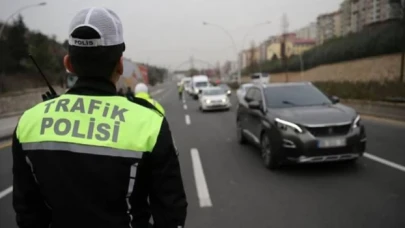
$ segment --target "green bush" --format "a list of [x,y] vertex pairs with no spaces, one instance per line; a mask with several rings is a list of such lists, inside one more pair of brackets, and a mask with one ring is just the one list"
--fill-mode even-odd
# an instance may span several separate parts
[[390,81],[380,82],[376,81],[362,82],[357,82],[345,81],[339,82],[328,81],[324,82],[312,82],[326,94],[330,96],[334,95],[339,97],[343,99],[354,99],[365,100],[382,101],[405,100],[405,83],[399,83],[395,81]]
[[[347,35],[348,36],[333,39],[328,41],[321,45],[313,48],[307,51],[302,54],[303,64],[304,71],[324,64],[329,64],[369,57],[402,52],[401,51],[401,46],[403,42],[401,38],[401,27],[396,21],[392,21],[382,24],[378,24],[373,26],[367,27],[360,32]],[[282,72],[285,70],[280,60],[275,60],[271,61],[267,61],[261,64],[261,68],[263,72],[272,73],[277,73]],[[288,59],[287,66],[287,70],[292,72],[301,70],[301,65],[299,56],[293,56]],[[245,72],[249,70],[246,68]]]

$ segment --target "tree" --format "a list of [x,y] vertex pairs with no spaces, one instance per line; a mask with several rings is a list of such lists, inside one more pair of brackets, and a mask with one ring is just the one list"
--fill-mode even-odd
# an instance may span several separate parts
[[253,40],[251,43],[251,48],[249,50],[249,56],[248,54],[249,60],[249,67],[248,67],[251,72],[257,72],[259,69],[258,60],[257,62],[256,55],[257,49],[255,44]]
[[192,68],[188,70],[188,76],[193,76],[198,74],[199,72],[197,69],[193,68]]
[[287,14],[284,13],[281,20],[281,27],[282,33],[280,49],[281,57],[282,64],[286,75],[286,79],[287,83],[289,81],[288,76],[288,65],[287,61],[288,61],[286,50],[286,40],[288,33],[289,22],[288,19]]
[[25,38],[27,30],[21,15],[19,15],[17,20],[13,23],[9,30],[7,34],[5,34],[7,40],[6,45],[7,48],[3,54],[7,53],[8,58],[5,58],[6,66],[6,71],[16,72],[17,71],[22,70],[21,64],[23,59],[26,59],[28,56],[27,49],[28,51],[28,46]]

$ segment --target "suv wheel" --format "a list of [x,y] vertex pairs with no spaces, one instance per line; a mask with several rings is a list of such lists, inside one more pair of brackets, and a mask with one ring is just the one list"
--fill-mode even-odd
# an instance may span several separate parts
[[239,120],[237,120],[237,139],[240,145],[241,144],[246,144],[247,141],[243,133],[243,128],[242,130],[241,124]]
[[274,170],[280,167],[280,163],[276,157],[272,150],[271,143],[269,137],[264,133],[261,138],[261,153],[264,165],[265,165],[265,167],[271,170]]

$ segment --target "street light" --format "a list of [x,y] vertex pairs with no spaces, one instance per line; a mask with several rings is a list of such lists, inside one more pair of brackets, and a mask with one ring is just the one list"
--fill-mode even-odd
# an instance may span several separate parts
[[206,22],[203,22],[203,25],[208,26],[213,26],[218,28],[222,30],[230,39],[231,40],[234,47],[235,54],[237,59],[236,60],[238,68],[237,66],[238,75],[237,76],[238,80],[238,84],[242,83],[241,82],[241,70],[239,62],[238,49],[236,44],[235,41],[230,33],[223,27],[219,25]]
[[2,26],[0,30],[0,39],[2,35],[2,33],[6,25],[11,18],[22,11],[26,9],[40,6],[44,6],[48,3],[44,2],[40,2],[42,3],[33,4],[22,7],[9,16],[5,21]]
[[257,24],[252,27],[245,35],[242,42],[242,50],[243,50],[245,46],[245,42],[247,38],[249,35],[250,34],[257,28],[261,26],[271,24],[271,21],[265,21],[267,22]]
[[[40,3],[27,5],[23,7],[20,8],[10,15],[4,22],[1,28],[0,29],[0,39],[1,41],[2,34],[4,30],[6,25],[11,18],[22,11],[26,9],[36,7],[43,6],[47,4],[46,2],[42,2]],[[2,73],[4,77],[5,72],[3,67]],[[2,53],[4,53],[3,51]]]
[[[231,34],[223,27],[219,25],[206,22],[203,22],[203,25],[208,26],[213,26],[218,28],[222,30],[231,40],[235,50],[237,61],[237,69],[238,73],[237,77],[238,81],[238,84],[241,84],[241,62],[239,57],[238,48]],[[252,29],[244,36],[242,44],[242,49],[243,51],[245,41],[247,37],[253,29],[254,29],[260,26],[269,24],[271,23],[270,21],[266,21],[266,22],[254,25]]]
[[[265,21],[267,22],[260,23],[253,26],[245,35],[242,42],[242,46],[241,50],[243,51],[245,47],[245,43],[247,38],[249,35],[250,34],[257,28],[261,26],[271,24],[271,21]],[[261,71],[261,67],[259,62],[259,69],[260,73],[262,73]],[[238,64],[242,65],[242,62],[239,61]],[[253,58],[253,57],[254,56],[250,57]]]

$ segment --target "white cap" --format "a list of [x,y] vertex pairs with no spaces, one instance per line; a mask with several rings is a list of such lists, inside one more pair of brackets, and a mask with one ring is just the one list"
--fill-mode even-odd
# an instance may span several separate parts
[[142,83],[138,83],[135,87],[134,90],[135,94],[142,93],[140,92],[148,93],[148,88],[146,84]]
[[[73,46],[84,47],[112,46],[119,45],[124,43],[123,34],[123,29],[122,24],[118,16],[112,11],[108,9],[101,7],[93,7],[89,8],[83,9],[76,14],[72,21],[70,25],[69,32],[69,45]],[[79,28],[83,28],[84,27],[90,28],[95,31],[99,34],[97,36],[86,39],[72,37],[72,33]]]

